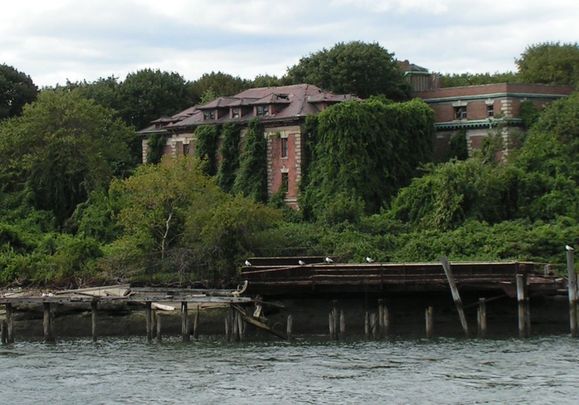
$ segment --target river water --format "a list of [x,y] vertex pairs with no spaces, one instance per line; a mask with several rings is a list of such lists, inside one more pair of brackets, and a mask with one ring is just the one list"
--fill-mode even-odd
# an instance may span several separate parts
[[159,344],[147,344],[142,337],[104,338],[95,344],[87,339],[63,340],[51,345],[36,341],[23,341],[0,347],[0,404],[7,404],[263,404],[429,404],[530,403],[579,404],[579,341],[563,335],[528,339],[472,340],[445,338],[336,343],[305,340],[292,343],[270,342],[226,343],[219,339],[206,339],[185,344],[174,338]]

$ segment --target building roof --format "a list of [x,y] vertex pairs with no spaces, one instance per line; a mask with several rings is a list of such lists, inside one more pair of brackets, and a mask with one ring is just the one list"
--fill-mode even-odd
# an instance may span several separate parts
[[[191,107],[170,117],[163,117],[151,122],[152,125],[138,132],[142,134],[147,134],[187,128],[205,124],[220,124],[230,122],[238,122],[243,123],[255,118],[252,107],[256,105],[276,105],[275,112],[269,115],[259,117],[263,122],[295,119],[318,113],[323,109],[325,105],[355,99],[352,95],[347,94],[339,95],[324,91],[316,86],[307,84],[256,88],[248,89],[232,96],[220,97],[208,103]],[[246,107],[243,115],[237,118],[230,118],[229,109],[237,107]],[[218,110],[219,114],[214,114],[213,119],[208,119],[204,113]]]

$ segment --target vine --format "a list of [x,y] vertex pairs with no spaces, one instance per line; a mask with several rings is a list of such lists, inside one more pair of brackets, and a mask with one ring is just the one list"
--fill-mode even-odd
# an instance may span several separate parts
[[201,169],[204,174],[210,176],[214,176],[217,172],[217,153],[219,137],[219,128],[214,125],[201,125],[194,131],[197,139],[196,144],[195,155],[201,162]]
[[267,201],[267,161],[266,157],[267,149],[267,142],[264,136],[264,131],[260,121],[254,118],[249,124],[245,138],[243,151],[241,155],[239,171],[234,183],[233,190],[236,193],[251,197],[258,202],[263,202]]
[[231,123],[223,126],[221,133],[222,142],[220,150],[221,162],[217,175],[217,181],[222,190],[229,193],[232,189],[235,181],[235,176],[240,164],[240,150],[239,146],[240,140],[240,127],[235,124]]
[[164,148],[168,139],[168,135],[164,134],[155,133],[149,137],[147,145],[147,163],[155,164],[159,163],[162,157],[164,152]]

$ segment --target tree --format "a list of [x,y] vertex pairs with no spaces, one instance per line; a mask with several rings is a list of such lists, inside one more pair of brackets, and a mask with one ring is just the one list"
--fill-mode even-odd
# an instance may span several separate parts
[[119,88],[119,111],[124,121],[138,129],[142,129],[149,125],[151,121],[162,116],[170,116],[188,107],[192,104],[191,94],[183,77],[176,73],[149,69],[144,69],[133,73],[129,73]]
[[410,89],[395,61],[392,54],[377,43],[366,43],[358,41],[346,43],[339,43],[329,50],[323,49],[306,57],[300,59],[299,63],[288,69],[287,76],[289,81],[295,84],[302,83],[314,84],[324,89],[338,93],[350,93],[363,98],[375,95],[383,95],[394,100],[402,100],[408,97]]
[[[222,72],[213,72],[204,74],[198,79],[190,83],[190,90],[195,101],[195,102],[199,102],[206,93],[209,92],[215,97],[233,95],[251,87],[249,82],[237,76],[233,76]],[[207,102],[212,100],[203,100]]]
[[520,77],[523,82],[579,86],[579,45],[574,43],[546,42],[529,46],[525,49],[520,58],[516,60]]
[[30,103],[36,99],[38,93],[38,89],[30,77],[24,73],[17,70],[11,66],[4,64],[0,64],[0,120],[15,116],[20,115],[25,104]]
[[77,92],[53,91],[42,92],[37,101],[25,108],[22,116],[5,121],[0,127],[0,160],[4,163],[0,169],[0,191],[9,192],[25,192],[36,208],[52,211],[61,225],[72,213],[78,204],[86,200],[91,191],[101,188],[106,188],[112,176],[123,176],[128,174],[132,168],[133,162],[130,157],[128,146],[134,136],[134,132],[115,116],[114,112],[80,96]]
[[515,83],[520,80],[517,74],[513,72],[503,72],[505,73],[496,72],[494,73],[482,73],[440,74],[440,83],[441,87],[454,87],[461,86],[480,85],[506,82],[507,83]]

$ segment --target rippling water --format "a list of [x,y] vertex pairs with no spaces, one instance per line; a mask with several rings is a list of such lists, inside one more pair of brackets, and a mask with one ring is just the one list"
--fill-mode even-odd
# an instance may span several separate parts
[[488,403],[564,403],[579,404],[579,340],[566,337],[543,337],[526,340],[468,340],[458,339],[402,340],[373,342],[323,343],[314,341],[284,342],[261,342],[230,344],[217,340],[206,340],[185,344],[169,339],[160,344],[148,344],[141,338],[118,338],[104,339],[95,344],[86,339],[65,340],[53,345],[28,341],[0,347],[0,404],[125,404],[144,403],[167,404],[188,403],[231,404],[275,404],[288,403],[335,404],[386,403],[403,404],[442,403],[465,404]]

